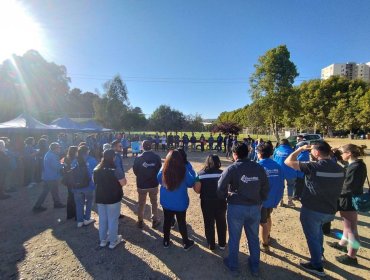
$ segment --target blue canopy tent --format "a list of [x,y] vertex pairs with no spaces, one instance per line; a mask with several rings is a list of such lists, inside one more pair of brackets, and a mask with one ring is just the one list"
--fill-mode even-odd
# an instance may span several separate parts
[[80,123],[79,124],[82,131],[93,132],[109,132],[114,130],[105,128],[96,122],[97,121],[91,120],[90,120]]
[[51,126],[56,127],[62,128],[66,130],[75,131],[81,131],[82,129],[80,124],[74,121],[67,117],[62,117],[64,118],[59,118],[55,120],[50,123]]
[[24,113],[13,119],[4,123],[0,123],[0,131],[5,132],[13,132],[22,131],[26,132],[41,131],[61,131],[65,129],[61,129],[63,128],[47,125],[37,120],[28,114]]

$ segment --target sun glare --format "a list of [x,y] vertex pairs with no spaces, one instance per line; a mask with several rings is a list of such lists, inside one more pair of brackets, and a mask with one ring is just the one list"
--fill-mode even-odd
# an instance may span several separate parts
[[1,0],[0,3],[0,64],[4,60],[10,58],[12,54],[23,55],[28,49],[34,49],[42,52],[45,47],[43,43],[41,26],[35,21],[22,3],[23,2],[12,0]]

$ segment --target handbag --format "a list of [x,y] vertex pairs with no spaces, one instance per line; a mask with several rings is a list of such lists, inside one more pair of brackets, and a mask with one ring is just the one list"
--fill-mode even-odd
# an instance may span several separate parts
[[367,178],[367,182],[369,187],[369,191],[360,195],[352,195],[352,203],[354,208],[359,212],[369,212],[370,210],[370,183],[368,177]]

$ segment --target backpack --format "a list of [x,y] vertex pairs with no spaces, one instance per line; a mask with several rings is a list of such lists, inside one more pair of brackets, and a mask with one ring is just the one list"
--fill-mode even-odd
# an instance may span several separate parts
[[88,187],[91,179],[86,165],[82,166],[81,165],[77,165],[65,173],[65,180],[64,180],[67,186],[69,186],[73,188],[74,189],[78,189]]

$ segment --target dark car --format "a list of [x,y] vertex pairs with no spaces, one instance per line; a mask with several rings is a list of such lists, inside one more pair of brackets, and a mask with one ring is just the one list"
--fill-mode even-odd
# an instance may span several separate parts
[[[303,136],[305,140],[304,142],[308,144],[315,144],[313,143],[318,142],[323,141],[323,139],[320,134],[308,134],[305,133],[301,134],[298,135],[303,135]],[[289,140],[290,145],[294,147],[297,143],[297,135],[295,135],[287,138],[288,142]]]

